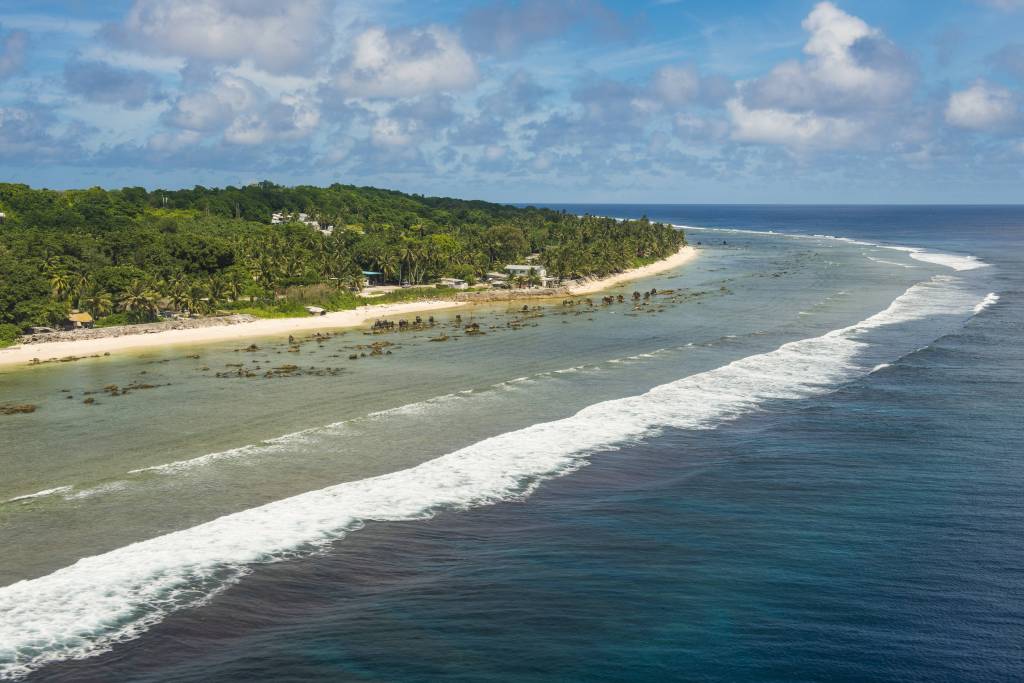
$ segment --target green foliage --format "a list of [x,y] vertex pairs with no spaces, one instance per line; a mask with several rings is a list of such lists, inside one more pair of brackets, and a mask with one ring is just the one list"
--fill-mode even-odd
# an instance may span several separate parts
[[10,323],[0,323],[0,349],[14,344],[17,340],[21,332],[19,327]]
[[98,319],[94,322],[95,327],[108,327],[152,322],[152,318],[144,314],[133,312],[118,312]]
[[[203,314],[222,309],[241,310],[243,306],[264,315],[283,316],[312,304],[339,311],[362,303],[351,291],[362,286],[362,270],[382,271],[389,282],[429,283],[441,277],[458,277],[474,283],[483,274],[536,253],[553,276],[604,275],[671,254],[684,242],[681,231],[645,220],[623,222],[550,210],[415,195],[346,185],[285,187],[264,181],[250,186],[167,191],[138,188],[51,191],[0,182],[0,208],[8,217],[0,229],[0,322],[23,328],[35,324],[58,324],[72,308],[88,311],[104,322],[124,312],[134,321],[153,320],[162,308]],[[372,301],[404,301],[422,297],[422,290],[405,290]],[[335,226],[331,235],[293,219],[303,212],[323,226]],[[290,220],[272,225],[271,214],[283,211]]]

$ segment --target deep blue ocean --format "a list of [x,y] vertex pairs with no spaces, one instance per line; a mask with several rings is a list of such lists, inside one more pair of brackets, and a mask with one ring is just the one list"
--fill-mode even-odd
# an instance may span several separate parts
[[812,399],[785,402],[703,431],[672,430],[620,449],[567,476],[546,481],[528,498],[412,522],[374,523],[313,557],[262,566],[204,607],[175,613],[141,637],[100,656],[43,668],[32,680],[79,681],[1013,681],[1024,677],[1024,207],[918,207],[565,205],[570,212],[653,218],[682,225],[828,235],[973,255],[991,264],[991,288],[1001,298],[962,327],[878,370]]

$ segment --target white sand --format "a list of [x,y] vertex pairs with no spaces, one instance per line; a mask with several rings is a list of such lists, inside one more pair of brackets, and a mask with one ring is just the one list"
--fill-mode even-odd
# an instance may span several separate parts
[[[419,301],[407,303],[363,306],[357,309],[301,318],[266,319],[248,323],[181,330],[168,330],[154,333],[23,345],[0,349],[0,366],[25,365],[36,359],[47,361],[71,356],[84,357],[172,345],[194,345],[259,337],[282,336],[297,332],[356,327],[375,319],[418,313],[466,305],[467,302],[445,301]],[[569,293],[573,295],[592,294],[625,282],[649,276],[681,266],[695,257],[698,251],[687,245],[674,255],[660,261],[611,276],[587,281],[569,288]]]
[[593,294],[622,283],[654,275],[683,265],[697,256],[697,250],[690,246],[684,246],[675,254],[665,259],[637,268],[631,269],[622,273],[603,278],[588,280],[578,285],[569,288],[569,293],[575,295]]
[[155,333],[21,345],[0,350],[0,366],[26,364],[37,358],[42,361],[70,356],[88,356],[172,345],[190,345],[234,340],[253,337],[282,336],[298,332],[360,326],[374,319],[460,306],[463,302],[447,301],[419,301],[410,303],[363,306],[356,309],[300,318],[265,319],[247,323],[201,328],[162,331]]

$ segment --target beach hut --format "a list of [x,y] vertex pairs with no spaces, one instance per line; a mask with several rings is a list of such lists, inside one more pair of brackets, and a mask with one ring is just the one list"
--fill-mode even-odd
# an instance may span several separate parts
[[368,286],[379,286],[384,284],[384,277],[382,272],[376,271],[364,271],[361,272],[366,281]]
[[64,326],[69,329],[75,329],[92,328],[94,323],[92,316],[86,312],[73,311],[68,317]]

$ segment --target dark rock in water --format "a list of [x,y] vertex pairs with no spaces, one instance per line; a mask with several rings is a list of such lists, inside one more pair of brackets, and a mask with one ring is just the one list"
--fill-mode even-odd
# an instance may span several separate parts
[[26,414],[35,412],[37,406],[33,404],[4,404],[0,406],[0,414],[7,415],[22,414]]
[[89,397],[83,400],[83,404],[91,405],[95,403],[95,399],[91,397]]

